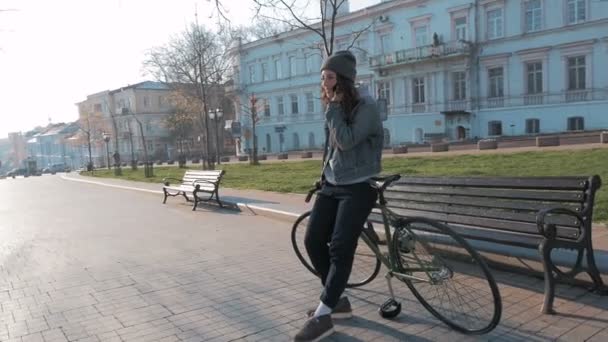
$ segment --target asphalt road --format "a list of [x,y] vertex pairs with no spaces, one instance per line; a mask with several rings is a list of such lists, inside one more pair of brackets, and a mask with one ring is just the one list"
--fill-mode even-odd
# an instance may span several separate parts
[[[57,176],[46,176],[0,180],[0,341],[289,341],[303,323],[306,310],[317,305],[320,288],[317,280],[305,271],[293,254],[289,241],[289,228],[285,222],[213,207],[204,207],[192,213],[189,205],[175,199],[162,206],[161,195],[66,181]],[[455,333],[426,312],[401,283],[395,288],[403,304],[403,312],[396,320],[388,321],[379,317],[376,310],[387,297],[386,284],[382,276],[361,290],[353,290],[348,293],[355,309],[355,319],[336,324],[337,331],[329,341],[367,341],[548,340],[558,338],[569,340],[593,338],[604,341],[608,336],[608,298],[591,295],[579,288],[560,287],[555,309],[568,315],[545,316],[539,313],[543,287],[543,280],[497,272],[505,307],[502,324],[488,336],[472,338]]]

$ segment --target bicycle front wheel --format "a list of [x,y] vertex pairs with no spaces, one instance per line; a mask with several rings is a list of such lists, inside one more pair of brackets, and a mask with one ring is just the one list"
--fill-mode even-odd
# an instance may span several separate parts
[[[369,283],[377,276],[381,266],[380,260],[376,258],[374,253],[362,239],[360,239],[356,250],[352,270],[347,285],[350,288],[359,287]],[[295,222],[292,229],[291,236],[292,245],[295,253],[300,261],[310,272],[319,278],[319,274],[315,270],[310,260],[304,244],[304,239],[310,213],[310,211],[301,215]],[[374,229],[368,221],[366,229]]]
[[483,258],[460,236],[449,227],[436,221],[423,218],[402,218],[397,226],[391,244],[391,251],[400,272],[407,274],[413,278],[398,278],[405,282],[415,296],[428,311],[452,328],[466,334],[484,334],[494,329],[500,321],[502,305],[498,287]]

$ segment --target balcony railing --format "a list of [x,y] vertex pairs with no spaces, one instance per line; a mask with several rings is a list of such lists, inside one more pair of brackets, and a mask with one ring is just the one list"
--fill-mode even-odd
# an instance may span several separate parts
[[318,120],[322,120],[323,116],[321,114],[313,113],[300,113],[296,114],[282,115],[260,116],[260,124],[286,123],[296,122],[300,122]]
[[437,46],[430,45],[402,50],[391,53],[370,57],[370,69],[378,68],[395,65],[414,63],[432,58],[441,58],[449,56],[467,55],[469,52],[469,48],[467,44],[461,41],[451,41],[449,42],[440,44]]
[[493,108],[500,107],[504,107],[504,97],[492,97],[494,98],[489,98],[487,99],[487,103],[488,107]]
[[539,93],[535,94],[528,94],[524,95],[524,105],[539,105],[543,104],[545,94],[543,93]]
[[588,101],[590,96],[588,95],[591,93],[589,89],[581,89],[579,90],[569,90],[565,92],[565,101],[568,102],[575,102]]
[[414,103],[412,106],[412,112],[419,113],[426,112],[426,104],[424,103]]
[[467,110],[468,108],[468,101],[466,100],[452,100],[448,102],[448,110],[452,111],[463,110]]

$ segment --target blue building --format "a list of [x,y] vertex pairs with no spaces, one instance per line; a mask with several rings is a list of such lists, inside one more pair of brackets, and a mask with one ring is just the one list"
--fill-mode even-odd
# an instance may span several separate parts
[[[384,122],[386,146],[392,146],[436,140],[453,141],[468,139],[606,129],[608,125],[608,69],[601,64],[608,61],[608,1],[582,0],[390,0],[350,13],[347,5],[337,18],[335,50],[350,48],[358,57],[358,83],[375,97],[387,99],[388,119]],[[254,95],[260,120],[256,126],[259,153],[274,153],[292,150],[317,149],[323,145],[322,111],[319,95],[319,68],[323,59],[319,44],[320,38],[309,30],[284,32],[278,36],[232,47],[233,83],[228,89],[244,132],[236,153],[243,153],[252,146],[250,98]],[[353,44],[354,31],[369,27]]]

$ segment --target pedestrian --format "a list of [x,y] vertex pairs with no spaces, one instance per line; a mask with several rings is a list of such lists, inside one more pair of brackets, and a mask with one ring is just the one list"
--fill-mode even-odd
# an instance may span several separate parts
[[317,341],[332,334],[334,330],[332,318],[348,318],[352,316],[352,310],[348,297],[342,297],[351,271],[358,240],[366,220],[377,198],[377,193],[370,183],[370,178],[378,175],[381,170],[381,155],[383,143],[383,127],[375,101],[370,96],[360,96],[355,86],[356,68],[356,58],[350,51],[338,51],[324,61],[321,70],[321,98],[325,111],[325,132],[326,136],[320,185],[321,188],[316,197],[305,236],[305,246],[312,264],[320,276],[323,289],[317,309],[307,311],[308,320],[295,337],[295,341]]

